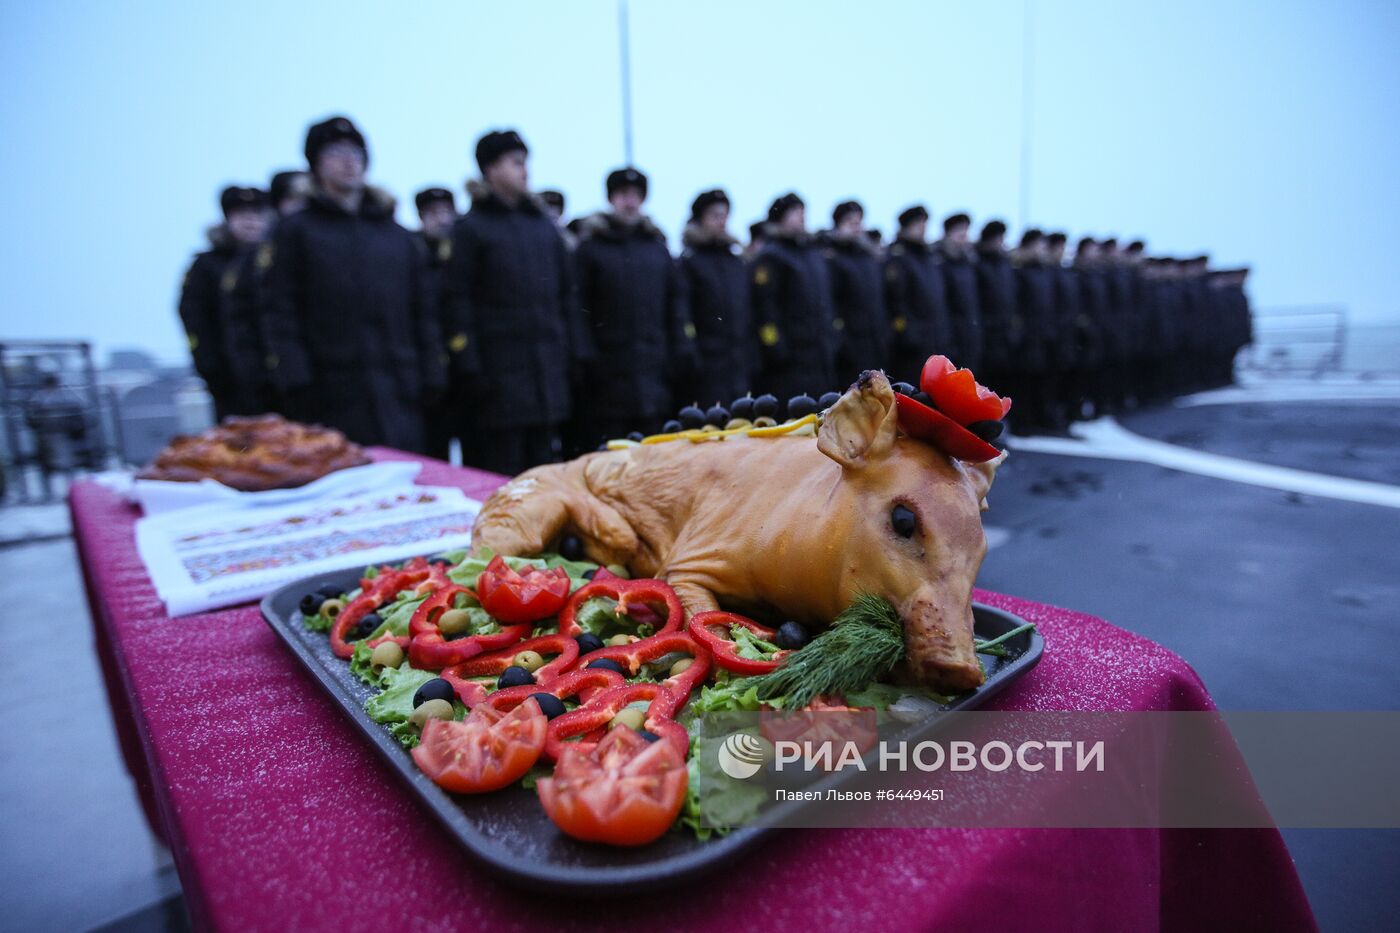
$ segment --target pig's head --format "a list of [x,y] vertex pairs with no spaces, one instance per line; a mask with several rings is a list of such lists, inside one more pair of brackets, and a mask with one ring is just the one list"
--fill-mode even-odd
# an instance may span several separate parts
[[904,675],[943,692],[958,692],[978,686],[983,678],[974,651],[971,591],[987,549],[980,515],[996,469],[1006,454],[986,463],[969,463],[953,459],[928,444],[898,434],[894,393],[882,371],[866,371],[826,414],[818,435],[818,449],[841,466],[849,514],[842,523],[845,555],[840,589],[847,600],[862,590],[885,598],[896,607],[904,623],[906,652]]

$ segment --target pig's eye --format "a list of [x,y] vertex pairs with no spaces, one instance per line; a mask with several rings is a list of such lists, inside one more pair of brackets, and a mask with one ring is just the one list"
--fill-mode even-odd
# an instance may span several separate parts
[[913,537],[918,525],[917,517],[913,511],[904,505],[895,505],[892,510],[891,517],[893,528],[900,536],[907,538]]

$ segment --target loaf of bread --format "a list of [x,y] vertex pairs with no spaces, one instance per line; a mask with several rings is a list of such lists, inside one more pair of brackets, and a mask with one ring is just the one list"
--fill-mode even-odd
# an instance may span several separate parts
[[276,414],[251,417],[230,416],[220,424],[196,436],[176,436],[136,478],[190,483],[208,478],[240,491],[260,491],[298,487],[340,469],[366,464],[370,461],[359,446],[348,441],[339,430],[288,421]]

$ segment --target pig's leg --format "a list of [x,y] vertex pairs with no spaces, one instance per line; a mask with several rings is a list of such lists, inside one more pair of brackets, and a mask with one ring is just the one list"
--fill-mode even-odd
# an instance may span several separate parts
[[667,581],[675,591],[683,606],[687,619],[699,612],[719,610],[719,605],[711,590],[706,587],[698,575],[689,574],[684,571],[677,571],[666,574]]
[[544,552],[569,528],[576,530],[584,540],[585,550],[591,558],[602,563],[627,563],[638,548],[637,535],[620,513],[591,494],[583,482],[567,465],[541,467],[528,471],[496,491],[484,503],[473,531],[473,547],[487,546],[497,553],[526,556]]

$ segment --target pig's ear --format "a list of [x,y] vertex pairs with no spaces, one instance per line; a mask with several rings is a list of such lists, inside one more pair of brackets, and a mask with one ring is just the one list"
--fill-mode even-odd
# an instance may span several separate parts
[[863,373],[855,384],[826,412],[818,436],[818,446],[821,452],[846,468],[858,468],[887,454],[893,445],[897,434],[897,412],[893,390],[883,372],[872,370]]
[[1007,457],[1008,452],[1004,451],[995,458],[989,461],[978,463],[958,461],[971,481],[981,510],[985,512],[988,508],[986,496],[994,480],[996,470]]

